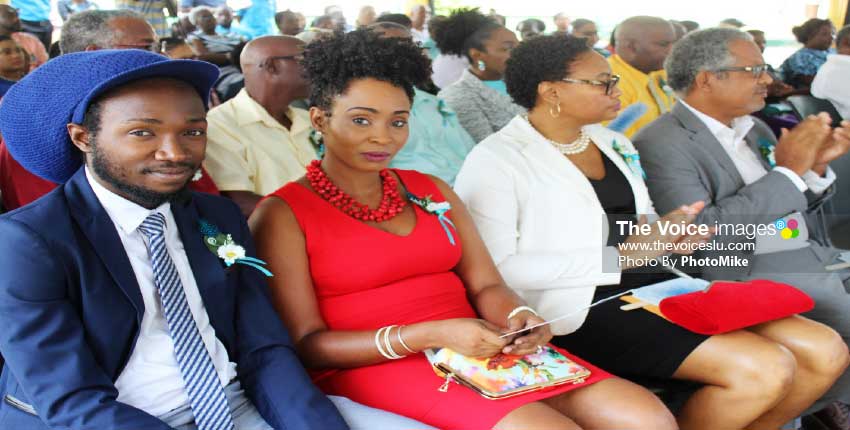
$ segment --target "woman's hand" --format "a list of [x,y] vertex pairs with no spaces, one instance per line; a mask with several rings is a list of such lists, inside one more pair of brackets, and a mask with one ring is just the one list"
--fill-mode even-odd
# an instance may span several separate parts
[[500,338],[502,333],[498,327],[486,320],[467,318],[460,318],[442,321],[439,328],[441,341],[440,346],[446,347],[465,356],[476,358],[488,358],[497,354],[510,342],[511,338]]
[[[670,252],[681,254],[691,254],[697,244],[708,241],[713,234],[710,228],[706,234],[689,234],[686,228],[667,229],[666,234],[661,229],[662,224],[670,225],[679,224],[683,226],[691,226],[691,223],[705,206],[705,202],[700,201],[683,206],[667,214],[657,221],[651,224],[651,231],[647,234],[637,234],[629,236],[619,250],[621,256],[627,257],[626,261],[641,262],[654,259]],[[644,215],[640,219],[639,226],[647,224]],[[633,268],[633,265],[628,264],[621,266],[623,270]],[[696,232],[696,228],[691,227]]]
[[[531,354],[537,351],[537,348],[545,345],[550,341],[553,336],[548,325],[543,325],[532,330],[519,333],[513,337],[513,341],[508,345],[503,348],[501,352],[506,354],[523,355]],[[542,318],[528,311],[523,311],[508,320],[508,326],[505,332],[512,332],[544,322]]]
[[691,255],[697,251],[700,244],[707,243],[713,236],[716,232],[716,228],[711,226],[706,234],[683,235],[677,243],[676,249],[673,250],[672,253],[682,255]]

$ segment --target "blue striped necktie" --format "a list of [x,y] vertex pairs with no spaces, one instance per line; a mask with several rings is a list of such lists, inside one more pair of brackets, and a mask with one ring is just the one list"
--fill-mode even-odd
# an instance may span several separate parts
[[230,409],[216,370],[204,344],[201,336],[190,310],[179,275],[166,247],[164,234],[165,226],[165,217],[160,213],[151,213],[137,229],[148,238],[148,251],[152,264],[155,283],[159,293],[163,309],[174,347],[174,351],[188,396],[195,422],[199,430],[229,430],[234,428]]

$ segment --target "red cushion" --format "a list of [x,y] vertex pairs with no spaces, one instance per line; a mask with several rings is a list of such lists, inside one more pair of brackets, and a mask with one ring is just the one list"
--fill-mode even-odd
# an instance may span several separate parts
[[709,335],[724,333],[808,311],[814,308],[814,301],[805,293],[789,285],[767,280],[754,280],[746,282],[731,282],[719,281],[713,282],[708,292],[695,292],[667,298],[660,302],[660,310],[663,315],[673,322],[693,332]]

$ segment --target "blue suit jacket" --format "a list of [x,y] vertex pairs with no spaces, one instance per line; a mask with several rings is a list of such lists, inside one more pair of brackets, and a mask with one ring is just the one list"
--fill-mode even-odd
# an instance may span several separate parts
[[[118,394],[114,384],[133,351],[145,308],[137,280],[113,223],[95,196],[81,168],[68,183],[31,204],[0,217],[0,351],[7,360],[0,378],[0,429],[168,429],[164,423],[141,410],[116,401]],[[237,366],[238,377],[246,393],[268,423],[277,429],[343,429],[348,428],[331,402],[311,382],[298,360],[288,337],[267,296],[267,284],[257,270],[237,264],[229,268],[205,246],[197,225],[200,217],[211,222],[245,248],[248,256],[256,255],[248,228],[236,205],[222,198],[194,193],[187,202],[172,203],[172,210],[210,321],[218,337]]]

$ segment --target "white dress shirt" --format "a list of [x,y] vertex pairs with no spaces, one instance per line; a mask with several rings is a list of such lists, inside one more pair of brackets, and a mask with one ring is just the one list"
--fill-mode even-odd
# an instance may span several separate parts
[[[744,182],[748,185],[756,181],[768,173],[760,161],[760,154],[756,154],[747,144],[745,137],[754,124],[753,118],[748,115],[733,119],[731,128],[711,117],[690,106],[682,100],[678,101],[701,120],[720,143],[722,147],[732,160]],[[775,166],[774,170],[787,176],[802,193],[809,189],[816,194],[822,194],[836,179],[835,173],[828,167],[824,178],[810,170],[805,173],[802,178],[793,171],[785,167]]]
[[227,384],[236,377],[236,364],[230,361],[226,349],[218,339],[208,317],[168,202],[152,210],[144,208],[111,192],[97,182],[86,168],[87,179],[98,199],[113,222],[134,271],[143,299],[145,309],[136,344],[128,361],[115,383],[119,394],[117,400],[156,416],[186,405],[189,401],[174,353],[174,347],[163,311],[144,237],[137,229],[150,214],[156,212],[163,214],[166,220],[165,244],[177,270],[193,317],[223,386]]
[[427,26],[422,28],[424,30],[418,30],[412,27],[410,30],[411,35],[414,41],[421,44],[426,42],[430,38]]
[[819,68],[811,86],[811,93],[816,97],[828,100],[833,104],[844,119],[850,119],[850,82],[847,78],[850,74],[850,55],[833,54],[828,56],[826,62]]
[[469,67],[469,62],[466,57],[442,54],[439,54],[434,60],[432,64],[432,80],[437,87],[441,88],[445,88],[459,80],[464,70]]

